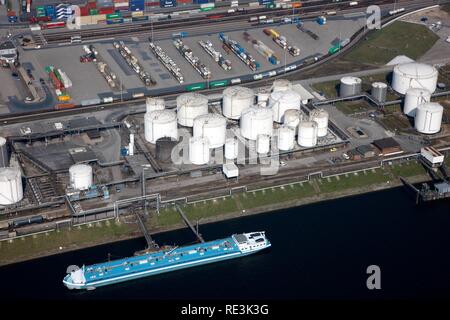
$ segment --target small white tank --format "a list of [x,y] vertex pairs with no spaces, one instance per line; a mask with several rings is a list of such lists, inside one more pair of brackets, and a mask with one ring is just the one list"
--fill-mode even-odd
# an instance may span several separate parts
[[274,81],[272,87],[272,92],[283,91],[287,91],[292,89],[292,82],[286,79],[278,79]]
[[240,128],[242,136],[247,139],[252,140],[256,140],[258,134],[265,134],[271,136],[273,133],[273,120],[272,109],[255,106],[253,106],[243,111],[240,121]]
[[166,110],[158,110],[150,112],[145,114],[144,118],[145,132],[145,139],[149,142],[155,144],[158,139],[164,137],[169,137],[178,140],[177,118],[176,113],[172,110],[164,109]]
[[73,189],[80,190],[85,190],[90,188],[93,183],[93,171],[91,166],[84,164],[76,164],[69,167],[70,184]]
[[300,110],[301,99],[300,95],[296,92],[292,90],[288,90],[286,91],[276,91],[271,94],[269,98],[268,107],[273,108],[273,121],[280,123],[283,122],[285,110],[292,109]]
[[317,123],[313,121],[305,121],[299,123],[298,132],[298,144],[303,147],[312,147],[316,146],[317,142],[317,136],[318,130]]
[[439,132],[441,128],[442,119],[443,115],[443,107],[439,103],[429,102],[430,103],[425,103],[418,106],[416,110],[415,121],[415,127],[418,132],[426,134],[434,134]]
[[289,109],[285,111],[284,118],[284,122],[283,120],[284,125],[291,127],[295,132],[297,135],[297,131],[299,122],[303,121],[303,115],[301,111],[299,110],[293,109]]
[[229,160],[233,160],[237,158],[238,156],[238,142],[236,138],[227,138],[225,144],[225,158]]
[[258,105],[267,106],[268,101],[271,93],[269,92],[271,91],[267,90],[261,89],[261,90],[257,92],[257,101]]
[[250,107],[254,104],[254,94],[253,90],[245,87],[237,86],[226,88],[223,92],[223,115],[228,118],[236,120],[241,118],[242,111]]
[[256,145],[256,149],[258,154],[267,154],[270,150],[270,136],[265,134],[258,134],[257,136]]
[[164,110],[165,108],[165,103],[164,99],[160,98],[148,97],[146,99],[146,112],[148,113],[154,111],[160,110]]
[[327,135],[328,131],[328,124],[329,116],[328,112],[323,109],[315,109],[317,110],[313,110],[310,114],[310,121],[315,121],[317,124],[318,130],[318,134],[317,132],[318,137],[323,137]]
[[0,205],[9,205],[17,203],[23,199],[23,190],[21,172],[18,168],[12,167],[4,167],[0,169]]
[[209,144],[208,138],[204,137],[191,137],[189,140],[189,160],[192,164],[199,165],[203,165],[208,163],[210,159]]
[[186,93],[178,96],[176,100],[177,106],[177,111],[178,123],[183,126],[192,127],[194,120],[197,116],[203,115],[208,113],[208,98],[202,94],[194,93]]
[[282,125],[278,130],[278,149],[282,151],[288,151],[293,149],[295,145],[295,130],[287,125]]
[[209,148],[216,148],[221,147],[225,144],[226,136],[226,119],[222,115],[216,114],[208,114],[199,116],[194,119],[193,132],[193,137],[200,137],[202,136],[208,138],[209,144]]
[[430,102],[431,96],[431,92],[426,89],[411,88],[406,91],[404,102],[404,104],[403,111],[405,115],[412,117],[414,117],[415,116],[418,105],[425,103]]

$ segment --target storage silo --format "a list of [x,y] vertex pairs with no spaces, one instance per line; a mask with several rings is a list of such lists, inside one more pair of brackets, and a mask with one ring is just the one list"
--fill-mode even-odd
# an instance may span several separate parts
[[253,106],[243,111],[240,121],[240,130],[243,137],[250,140],[256,140],[258,134],[266,134],[271,136],[273,133],[273,120],[272,109],[268,108]]
[[225,144],[226,136],[226,127],[227,123],[226,118],[221,115],[217,114],[208,114],[199,116],[194,119],[193,132],[193,137],[200,137],[202,136],[208,138],[209,144],[209,148],[216,148],[221,147]]
[[388,87],[386,83],[380,82],[375,82],[373,83],[372,84],[371,93],[372,97],[376,99],[379,102],[383,103],[386,101],[387,95],[387,91]]
[[303,119],[303,115],[301,111],[299,110],[291,109],[287,109],[289,110],[286,110],[284,115],[284,119],[283,123],[288,126],[294,129],[295,133],[296,135],[299,122],[301,122]]
[[250,107],[254,104],[254,93],[252,89],[244,87],[237,86],[226,88],[223,92],[223,115],[228,118],[236,120],[241,118],[242,111]]
[[11,167],[0,168],[0,205],[9,205],[17,203],[23,199],[23,192],[22,179],[21,172],[19,168]]
[[9,165],[9,153],[7,141],[4,137],[0,137],[0,167],[8,167]]
[[361,93],[362,80],[359,78],[351,76],[347,76],[340,79],[340,97],[344,97],[353,96],[357,95]]
[[260,89],[257,93],[257,101],[258,105],[261,105],[266,106],[267,104],[271,93],[270,90],[266,89]]
[[177,118],[176,113],[172,110],[165,109],[167,110],[158,110],[150,112],[145,114],[144,118],[145,130],[145,139],[149,142],[155,144],[158,139],[162,137],[168,137],[172,138],[176,140],[178,139]]
[[91,166],[84,164],[76,164],[69,167],[70,184],[73,189],[78,190],[85,190],[90,188],[93,183],[93,171]]
[[425,103],[430,102],[431,96],[431,92],[426,89],[411,88],[406,91],[404,102],[403,110],[404,114],[408,116],[413,117],[415,116],[417,107],[421,104]]
[[305,122],[300,122],[298,128],[298,143],[300,146],[307,147],[312,147],[316,146],[317,142],[317,138],[318,128],[317,123],[313,121],[303,121]]
[[146,99],[146,112],[148,113],[154,111],[160,110],[164,110],[165,108],[165,103],[164,99],[160,98],[148,97]]
[[256,145],[256,149],[258,154],[267,154],[270,150],[270,136],[266,134],[258,134],[257,136]]
[[172,151],[175,147],[177,145],[178,141],[172,138],[168,137],[163,137],[156,140],[156,158],[158,161],[167,163],[171,161],[171,157]]
[[210,158],[209,145],[209,143],[208,138],[204,137],[191,137],[189,140],[189,160],[192,164],[199,165],[203,165],[208,163]]
[[441,127],[442,120],[443,114],[443,107],[438,103],[429,102],[419,105],[416,110],[415,121],[415,127],[418,132],[426,134],[434,134],[440,131]]
[[208,113],[208,98],[202,94],[194,93],[186,93],[178,96],[176,100],[177,108],[178,123],[183,126],[192,127],[194,119],[198,116]]
[[397,92],[401,94],[406,94],[408,89],[413,88],[426,89],[432,93],[436,90],[436,88],[438,77],[438,73],[437,69],[430,65],[419,63],[410,63],[400,64],[395,66],[393,71],[392,84],[392,88]]
[[295,130],[287,125],[282,125],[278,130],[278,149],[282,151],[288,151],[293,149],[295,145]]
[[323,137],[327,135],[328,131],[328,127],[329,115],[327,111],[323,109],[318,109],[311,111],[309,121],[315,121],[317,124],[318,131],[317,132],[317,136],[319,137]]
[[225,144],[225,158],[229,160],[233,160],[237,158],[238,156],[239,145],[237,139],[235,138],[227,138]]
[[272,87],[272,92],[293,90],[292,89],[292,82],[286,79],[278,79],[274,81]]
[[276,91],[271,94],[269,98],[268,107],[272,108],[273,112],[273,121],[280,123],[283,122],[284,116],[285,111],[291,109],[300,110],[301,99],[300,95],[296,92],[292,90],[285,91]]

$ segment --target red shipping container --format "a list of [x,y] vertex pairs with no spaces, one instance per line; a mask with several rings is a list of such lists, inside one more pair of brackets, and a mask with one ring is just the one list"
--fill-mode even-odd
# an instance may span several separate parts
[[97,8],[96,2],[88,2],[85,7],[89,9],[93,9]]
[[115,11],[114,7],[103,7],[105,8],[100,8],[98,12],[100,13],[98,14],[113,14]]
[[87,7],[80,7],[80,15],[83,16],[88,16],[89,14],[89,8]]
[[15,16],[16,16],[16,15],[15,11],[8,11],[7,15],[8,17]]
[[147,2],[146,1],[145,6],[160,6],[160,2]]
[[190,4],[192,4],[193,1],[191,0],[177,0],[177,3]]

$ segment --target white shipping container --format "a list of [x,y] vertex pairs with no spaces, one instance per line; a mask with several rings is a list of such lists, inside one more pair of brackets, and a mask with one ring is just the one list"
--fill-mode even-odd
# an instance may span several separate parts
[[444,155],[441,153],[436,149],[432,147],[423,147],[425,148],[421,148],[421,156],[423,157],[429,162],[433,165],[443,163],[444,159]]
[[239,170],[235,163],[231,162],[233,163],[229,163],[223,164],[223,172],[227,178],[229,178],[238,177],[239,173]]

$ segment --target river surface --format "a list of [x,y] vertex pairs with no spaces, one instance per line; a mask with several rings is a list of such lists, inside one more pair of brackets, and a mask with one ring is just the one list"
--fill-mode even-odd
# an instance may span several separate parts
[[[298,299],[450,298],[450,201],[442,201],[416,206],[408,193],[402,188],[388,190],[361,195],[205,225],[200,227],[200,232],[207,241],[229,236],[234,233],[265,230],[273,246],[265,251],[251,256],[178,271],[81,292],[66,290],[61,281],[69,264],[90,264],[106,260],[109,252],[115,258],[129,256],[146,245],[143,238],[119,242],[43,258],[0,268],[0,298],[105,299]],[[180,244],[193,242],[194,238],[192,233],[187,229],[155,235],[158,244]],[[369,265],[378,265],[381,270],[381,290],[368,290],[366,285],[367,275],[366,270]]]

